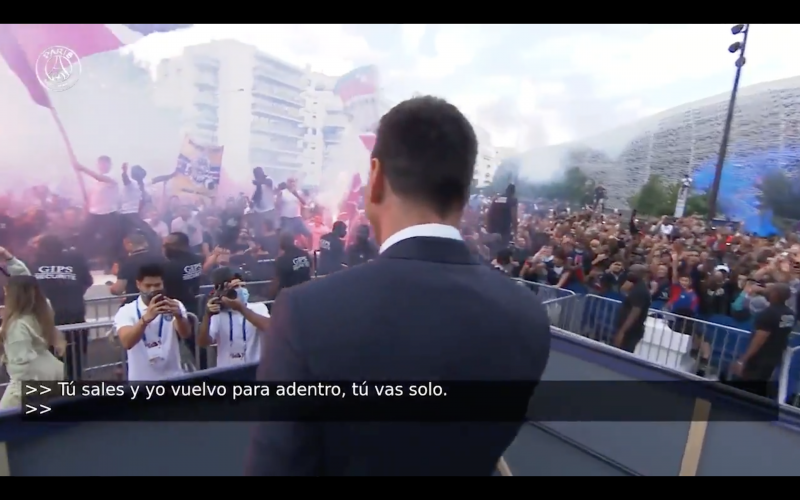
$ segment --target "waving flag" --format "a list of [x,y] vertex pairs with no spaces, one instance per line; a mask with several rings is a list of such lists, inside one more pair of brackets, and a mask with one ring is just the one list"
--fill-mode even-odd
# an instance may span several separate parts
[[[146,34],[176,30],[192,25],[139,24],[133,25],[84,24],[0,24],[0,55],[25,86],[34,103],[49,109],[67,149],[71,162],[75,165],[77,161],[66,131],[53,106],[46,88],[37,71],[46,73],[48,80],[61,81],[73,77],[74,65],[79,63],[80,58],[103,52],[112,51],[134,42]],[[83,178],[75,172],[85,201],[87,198]],[[51,58],[55,63],[48,67]]]
[[373,133],[367,133],[365,134],[360,134],[359,137],[362,143],[367,149],[371,153],[376,143],[376,135]]
[[373,132],[380,117],[379,104],[380,87],[379,82],[379,73],[377,67],[372,65],[357,68],[339,78],[334,87],[334,93],[341,98],[345,111],[348,115],[352,124],[358,132]]
[[53,108],[46,89],[40,82],[36,75],[37,62],[46,49],[53,47],[63,47],[71,50],[79,58],[86,57],[97,53],[115,50],[135,41],[142,36],[149,33],[171,31],[192,25],[143,24],[121,25],[95,24],[0,24],[0,55],[26,87],[34,102],[44,107]]

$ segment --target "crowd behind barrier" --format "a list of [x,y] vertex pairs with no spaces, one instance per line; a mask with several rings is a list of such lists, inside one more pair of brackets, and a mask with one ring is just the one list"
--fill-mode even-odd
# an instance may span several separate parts
[[[694,318],[685,317],[663,310],[665,302],[653,301],[645,326],[645,335],[634,353],[639,357],[663,366],[693,373],[698,369],[698,360],[691,352],[702,343],[707,343],[710,349],[710,358],[706,370],[705,377],[713,380],[728,379],[729,368],[734,361],[738,360],[748,347],[753,329],[753,320],[739,321],[725,315],[717,314]],[[527,286],[537,289],[542,296],[558,299],[558,308],[551,307],[549,311],[551,324],[556,327],[609,345],[616,332],[623,296],[618,293],[609,292],[602,295],[595,294],[582,284],[572,284],[562,288],[541,284],[525,282]],[[794,404],[800,387],[800,333],[795,332],[790,337],[789,344],[780,368],[774,375],[780,383],[779,399],[781,403]]]
[[[711,352],[706,377],[716,379],[727,374],[729,366],[745,351],[749,343],[752,329],[752,321],[737,321],[726,315],[712,315],[702,318],[687,318],[662,310],[664,302],[653,302],[645,327],[645,335],[634,353],[639,357],[660,365],[693,373],[697,368],[697,360],[690,355],[694,339],[701,339],[710,346]],[[596,341],[608,344],[615,333],[623,296],[617,293],[593,294],[582,284],[573,284],[561,288],[514,278],[518,283],[536,293],[548,307],[551,325]],[[112,296],[86,300],[93,307],[86,323],[59,327],[64,332],[86,330],[88,347],[74,344],[68,346],[74,357],[79,349],[84,349],[82,365],[72,367],[76,373],[69,374],[70,379],[124,379],[126,371],[126,352],[116,341],[112,331],[114,314],[128,296]],[[791,335],[789,346],[778,374],[781,402],[792,403],[800,385],[800,333]],[[209,368],[214,368],[216,359],[215,344],[205,349],[196,345],[193,352],[183,343],[180,360],[186,372],[196,371],[201,365],[201,356],[207,358]],[[268,281],[247,282],[255,302],[272,303],[257,298],[263,297]],[[202,315],[211,286],[204,286],[196,297],[198,314]],[[200,320],[197,316],[190,314],[195,332]]]
[[[72,372],[67,374],[69,380],[124,380],[127,372],[127,352],[117,341],[113,331],[114,317],[118,309],[127,299],[138,296],[138,293],[129,295],[109,296],[86,300],[87,306],[87,322],[78,324],[62,325],[58,328],[65,333],[83,330],[84,334],[78,337],[80,343],[72,342],[67,345],[67,355],[73,359],[82,358],[82,364],[71,363]],[[216,343],[204,349],[194,344],[194,351],[185,342],[181,342],[181,363],[185,372],[197,371],[201,365],[201,360],[207,361],[209,369],[216,367]],[[252,298],[250,302],[260,302],[270,305],[273,300],[260,300],[266,293],[266,287],[271,281],[255,281],[246,283]],[[195,296],[197,312],[202,316],[209,294],[213,290],[213,286],[200,286],[201,293]],[[200,320],[196,314],[188,313],[189,319],[193,327],[193,334],[197,332]],[[7,380],[0,383],[0,396],[7,385]]]

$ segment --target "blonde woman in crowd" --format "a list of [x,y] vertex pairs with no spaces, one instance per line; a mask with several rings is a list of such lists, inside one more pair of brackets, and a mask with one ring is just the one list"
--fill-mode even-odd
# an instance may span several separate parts
[[3,322],[0,328],[0,358],[6,367],[10,381],[0,401],[0,409],[20,408],[21,402],[23,381],[59,381],[64,379],[64,364],[50,352],[50,347],[61,357],[66,347],[66,342],[54,322],[54,314],[46,298],[40,289],[36,280],[22,262],[15,258],[4,248],[0,247],[0,259],[6,260],[6,269],[9,276],[5,291],[5,307],[2,314]]

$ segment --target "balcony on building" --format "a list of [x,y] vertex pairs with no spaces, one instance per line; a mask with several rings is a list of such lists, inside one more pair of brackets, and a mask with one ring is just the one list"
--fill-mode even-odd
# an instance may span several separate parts
[[277,83],[290,88],[300,91],[305,90],[308,86],[308,82],[303,71],[299,69],[266,56],[258,53],[255,57],[255,64],[253,70],[253,76],[256,81],[263,81],[269,83]]
[[258,117],[276,118],[285,120],[299,124],[303,122],[300,110],[295,107],[273,101],[259,99],[254,101],[251,106],[252,114]]
[[340,143],[342,139],[344,134],[344,127],[326,126],[322,128],[322,132],[323,138],[326,144],[335,144]]
[[219,107],[219,103],[217,94],[212,91],[200,91],[198,88],[198,92],[195,93],[194,102],[195,106],[200,105],[210,107],[215,109]]
[[[265,167],[265,172],[272,177],[274,181],[286,180],[286,178],[297,174],[303,164],[303,160],[299,155],[282,153],[251,146],[249,153],[250,163],[254,166],[261,166]],[[282,178],[277,175],[272,175],[267,172],[267,167],[277,169],[285,172],[286,177]]]
[[297,91],[273,84],[262,83],[257,81],[253,86],[251,92],[254,98],[269,101],[273,100],[281,104],[292,106],[297,108],[301,108],[305,106],[304,100]]
[[213,122],[201,121],[195,122],[195,127],[198,129],[204,130],[216,133],[218,129],[218,124]]
[[292,155],[299,155],[303,153],[303,149],[296,141],[286,140],[276,140],[261,136],[253,136],[250,143],[251,148],[255,148],[274,153],[284,153]]
[[326,115],[324,123],[325,127],[340,128],[345,129],[349,124],[349,119],[347,115],[342,111],[333,111],[329,110]]
[[304,137],[305,128],[296,123],[280,120],[271,120],[267,118],[254,118],[251,123],[251,133],[270,137],[273,136],[293,139],[298,140]]
[[220,62],[215,58],[207,56],[196,56],[193,58],[195,67],[201,72],[212,73],[218,73],[220,66]]

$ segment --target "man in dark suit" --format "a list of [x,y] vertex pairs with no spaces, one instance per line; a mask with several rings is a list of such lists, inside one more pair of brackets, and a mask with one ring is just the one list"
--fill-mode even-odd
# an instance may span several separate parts
[[[263,337],[261,360],[257,376],[260,381],[422,381],[429,380],[470,381],[538,381],[547,364],[550,344],[549,323],[544,307],[527,290],[497,272],[474,261],[457,228],[468,196],[477,152],[477,140],[472,126],[457,108],[443,100],[428,96],[408,100],[391,109],[380,121],[365,194],[366,211],[380,245],[380,256],[371,262],[282,291],[274,306],[271,328]],[[252,440],[247,469],[248,475],[491,475],[504,451],[511,444],[523,422],[497,423],[336,423],[268,422],[259,423]]]

